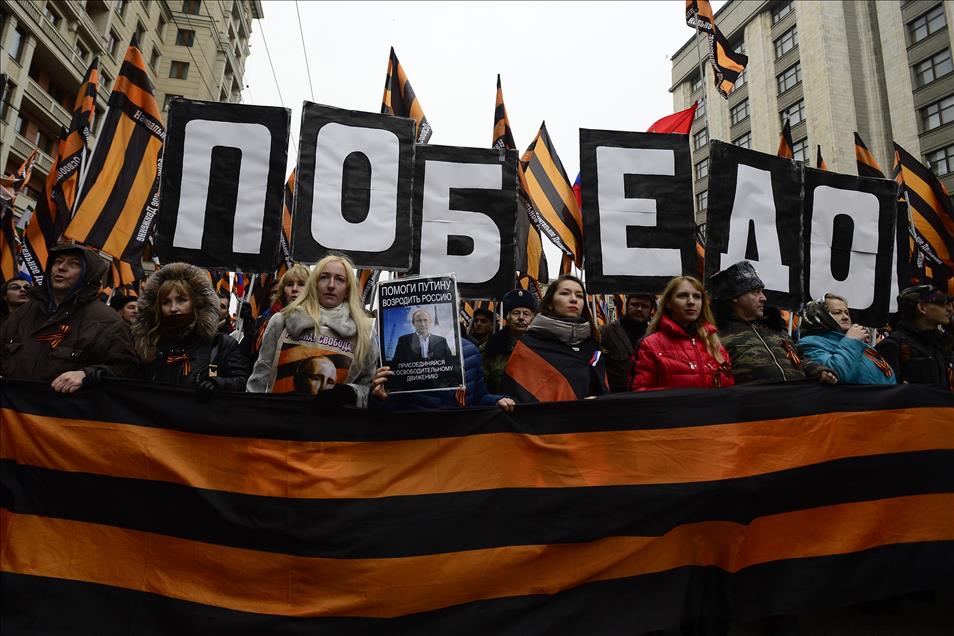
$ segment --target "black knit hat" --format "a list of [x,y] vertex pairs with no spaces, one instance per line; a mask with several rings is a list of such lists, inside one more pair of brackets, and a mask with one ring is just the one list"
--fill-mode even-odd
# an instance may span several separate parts
[[504,315],[505,316],[512,310],[518,308],[526,308],[536,313],[538,310],[538,303],[536,297],[532,292],[522,289],[515,289],[504,296],[502,300]]
[[764,284],[755,269],[750,262],[743,260],[711,276],[708,282],[711,298],[715,301],[726,301],[751,291],[764,288]]
[[109,300],[109,306],[117,311],[121,311],[125,306],[127,304],[131,302],[137,302],[137,297],[117,293]]

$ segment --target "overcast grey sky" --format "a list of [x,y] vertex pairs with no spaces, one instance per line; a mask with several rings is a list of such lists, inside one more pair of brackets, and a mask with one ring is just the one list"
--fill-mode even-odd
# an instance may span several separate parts
[[[491,144],[497,72],[501,74],[505,101],[514,137],[521,153],[531,143],[543,119],[572,182],[579,167],[578,141],[579,127],[641,132],[659,118],[672,112],[670,57],[694,34],[684,21],[684,0],[649,2],[297,2],[316,103],[379,113],[390,49],[393,45],[434,131],[430,144],[487,147]],[[263,1],[264,19],[255,23],[245,77],[245,103],[281,105],[266,51],[267,45],[285,106],[292,109],[292,138],[298,141],[302,101],[312,100],[295,2]],[[288,171],[296,163],[291,148]],[[725,2],[712,2],[714,10]]]

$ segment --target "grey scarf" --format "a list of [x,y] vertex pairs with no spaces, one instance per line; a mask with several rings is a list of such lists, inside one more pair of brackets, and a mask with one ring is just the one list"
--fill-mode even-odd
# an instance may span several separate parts
[[527,332],[544,338],[558,340],[574,348],[591,336],[590,322],[583,318],[573,319],[564,319],[537,314],[534,318]]

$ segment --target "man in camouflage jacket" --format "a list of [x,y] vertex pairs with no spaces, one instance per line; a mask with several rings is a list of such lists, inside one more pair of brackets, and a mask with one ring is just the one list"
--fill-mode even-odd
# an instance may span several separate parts
[[730,355],[735,384],[764,384],[815,379],[824,384],[836,384],[837,376],[833,371],[808,358],[799,356],[777,313],[769,317],[765,315],[764,284],[749,261],[741,261],[710,277],[709,284],[716,307],[720,338]]

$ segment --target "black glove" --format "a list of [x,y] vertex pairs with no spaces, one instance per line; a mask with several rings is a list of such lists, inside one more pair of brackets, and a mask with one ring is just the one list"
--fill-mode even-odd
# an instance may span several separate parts
[[206,402],[210,400],[212,396],[220,387],[218,382],[218,378],[208,377],[197,380],[196,385],[196,389],[199,402]]
[[357,393],[354,388],[347,384],[336,384],[331,388],[320,392],[316,394],[312,401],[312,408],[317,413],[335,409],[341,406],[354,406],[357,402]]

